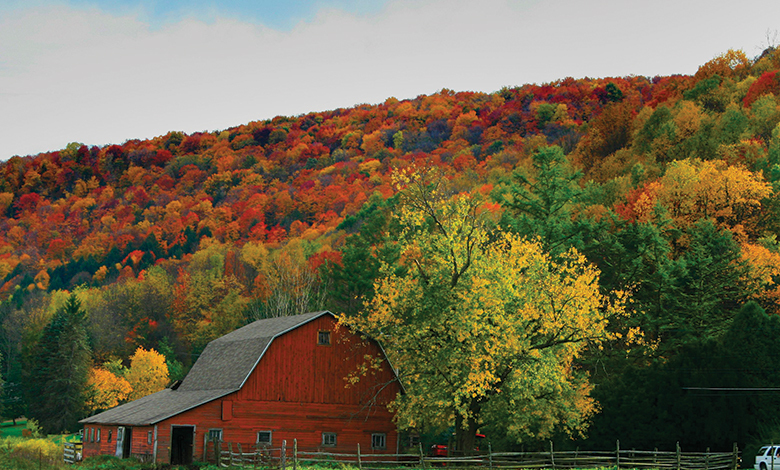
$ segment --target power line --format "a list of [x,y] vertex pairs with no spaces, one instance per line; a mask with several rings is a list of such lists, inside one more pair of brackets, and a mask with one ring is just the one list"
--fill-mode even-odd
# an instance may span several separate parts
[[682,387],[683,390],[706,391],[767,391],[780,391],[780,387]]

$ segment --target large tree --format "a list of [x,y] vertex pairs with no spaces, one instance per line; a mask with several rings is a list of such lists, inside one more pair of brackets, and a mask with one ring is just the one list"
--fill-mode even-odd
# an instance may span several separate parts
[[71,294],[64,306],[57,311],[43,332],[34,354],[27,387],[28,395],[29,417],[37,419],[46,434],[75,430],[79,419],[85,416],[85,403],[89,373],[91,364],[91,356],[85,324],[86,315],[76,294]]
[[491,211],[474,196],[466,194],[449,195],[446,181],[429,173],[400,173],[397,179],[402,188],[400,209],[397,214],[402,226],[400,266],[385,264],[375,285],[375,294],[363,315],[343,321],[381,341],[391,361],[400,369],[405,392],[393,403],[403,428],[443,428],[454,424],[458,450],[472,450],[478,428],[488,420],[501,419],[508,434],[516,440],[550,436],[554,431],[581,431],[595,408],[587,377],[573,362],[587,344],[603,339],[609,315],[620,311],[598,292],[598,272],[572,249],[552,261],[538,241],[531,241],[490,228]]

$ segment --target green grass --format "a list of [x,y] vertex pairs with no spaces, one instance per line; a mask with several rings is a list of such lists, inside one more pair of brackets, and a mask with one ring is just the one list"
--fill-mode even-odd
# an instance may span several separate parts
[[22,433],[26,426],[27,420],[25,419],[18,419],[15,426],[11,420],[0,423],[0,437],[22,437]]

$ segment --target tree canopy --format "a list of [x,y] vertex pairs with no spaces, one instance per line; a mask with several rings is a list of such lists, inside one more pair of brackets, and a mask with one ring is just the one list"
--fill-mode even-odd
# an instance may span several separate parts
[[586,374],[573,363],[587,345],[595,347],[607,336],[606,328],[609,317],[622,314],[623,293],[615,293],[615,303],[599,292],[597,271],[573,248],[554,261],[544,251],[541,243],[495,229],[489,207],[472,194],[449,195],[446,181],[436,177],[435,172],[399,173],[402,203],[396,215],[404,229],[401,236],[401,269],[385,263],[375,284],[375,295],[361,316],[342,318],[347,324],[378,339],[402,374],[401,378],[405,391],[394,403],[402,426],[420,429],[445,427],[455,419],[458,449],[472,451],[477,428],[492,420],[503,420],[504,430],[517,440],[546,437],[561,429],[571,432],[584,430],[597,405],[589,396],[590,386]]

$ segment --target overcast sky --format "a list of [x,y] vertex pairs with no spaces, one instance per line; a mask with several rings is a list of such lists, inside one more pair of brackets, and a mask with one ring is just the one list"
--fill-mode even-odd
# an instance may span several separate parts
[[742,49],[751,57],[758,55],[768,39],[767,33],[780,29],[780,0],[651,0],[245,0],[91,0],[0,0],[0,160],[64,148],[70,142],[103,145],[158,136],[173,130],[190,132],[219,130],[280,115],[292,115],[384,101],[392,96],[402,100],[444,89],[492,92],[506,86],[548,82],[567,77],[692,74],[705,62],[729,49]]

